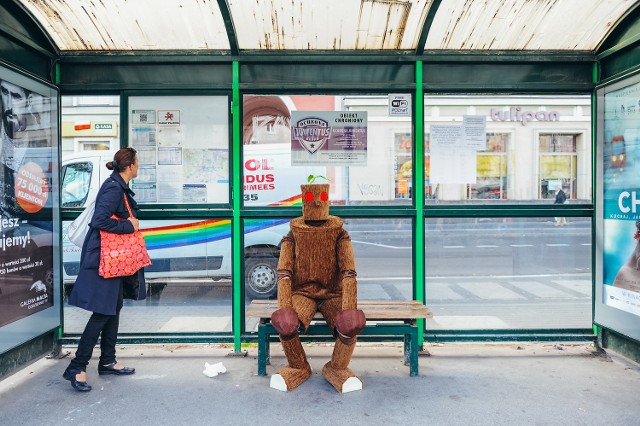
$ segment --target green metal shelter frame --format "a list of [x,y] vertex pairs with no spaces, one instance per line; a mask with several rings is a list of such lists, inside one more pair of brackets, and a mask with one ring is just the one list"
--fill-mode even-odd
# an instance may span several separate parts
[[[242,163],[242,95],[266,93],[291,94],[343,94],[410,93],[413,100],[413,187],[415,191],[412,206],[367,207],[333,206],[332,213],[345,218],[378,218],[391,217],[410,218],[413,222],[413,280],[414,299],[424,302],[424,220],[430,218],[512,217],[516,218],[565,216],[594,218],[594,205],[565,205],[559,209],[532,205],[424,206],[423,130],[424,122],[423,96],[431,94],[523,94],[592,95],[592,118],[596,113],[595,89],[640,71],[640,7],[636,6],[604,41],[598,51],[426,51],[425,42],[440,1],[435,1],[424,24],[417,48],[411,51],[316,51],[312,53],[295,51],[272,53],[240,51],[227,2],[218,0],[229,39],[231,54],[212,51],[66,52],[60,52],[46,32],[17,1],[0,5],[0,57],[3,63],[20,69],[32,77],[57,85],[62,95],[81,94],[119,94],[123,100],[121,107],[122,123],[126,123],[126,100],[128,96],[150,93],[189,95],[199,91],[229,96],[231,100],[231,202],[227,205],[202,207],[176,212],[175,217],[223,217],[232,219],[232,240],[234,260],[233,316],[233,334],[145,335],[121,336],[122,341],[137,342],[232,342],[236,351],[240,351],[242,342],[253,341],[256,337],[244,332],[243,219],[299,216],[299,209],[242,207],[241,167]],[[463,334],[454,332],[439,339],[462,340],[554,340],[589,339],[602,330],[480,330]],[[142,208],[140,218],[161,217],[162,211]],[[72,220],[80,212],[66,209],[62,214],[62,220]],[[73,336],[61,336],[61,328],[57,337],[63,342],[75,341]],[[127,134],[123,127],[120,141],[126,146]],[[595,244],[596,230],[591,230]],[[432,338],[427,331],[423,338]],[[591,166],[595,172],[595,158]]]

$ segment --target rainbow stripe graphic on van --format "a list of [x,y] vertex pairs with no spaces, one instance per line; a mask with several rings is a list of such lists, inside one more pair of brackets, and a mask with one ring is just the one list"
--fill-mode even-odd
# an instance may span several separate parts
[[198,244],[215,241],[231,237],[231,220],[227,219],[219,219],[217,220],[207,220],[190,223],[142,229],[141,231],[144,237],[148,250],[177,247]]
[[303,195],[299,194],[297,195],[292,197],[275,203],[270,204],[267,206],[301,206],[302,204],[302,196]]
[[[212,219],[182,224],[172,225],[150,228],[145,228],[141,230],[144,237],[148,250],[178,247],[199,244],[221,240],[231,237],[231,220],[227,219]],[[290,219],[246,219],[244,222],[244,230],[245,234],[264,230],[276,226],[287,223]],[[270,205],[271,206],[294,206],[302,204],[302,199],[300,194]]]

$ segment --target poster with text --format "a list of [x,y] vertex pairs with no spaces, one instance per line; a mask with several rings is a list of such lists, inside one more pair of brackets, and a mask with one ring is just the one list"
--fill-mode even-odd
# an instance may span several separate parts
[[603,304],[640,316],[640,178],[640,143],[638,130],[640,126],[640,82],[605,94],[605,108],[603,158],[603,235],[604,239],[603,256]]
[[52,114],[53,103],[49,97],[23,87],[7,79],[0,79],[0,107],[2,108],[0,166],[0,327],[24,318],[53,306],[53,217],[52,174],[54,166],[53,157],[53,143],[57,144],[53,137],[52,124],[56,125],[57,113]]
[[291,111],[291,165],[367,166],[367,111]]

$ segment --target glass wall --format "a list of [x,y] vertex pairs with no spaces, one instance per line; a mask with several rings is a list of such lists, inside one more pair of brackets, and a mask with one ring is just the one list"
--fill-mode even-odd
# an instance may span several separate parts
[[[231,220],[223,217],[198,217],[175,219],[168,213],[160,219],[145,217],[145,207],[161,204],[198,205],[221,205],[229,202],[229,121],[227,96],[138,96],[129,98],[128,130],[128,145],[136,148],[140,164],[138,176],[131,184],[142,212],[140,224],[153,264],[145,269],[149,292],[145,301],[126,301],[120,328],[121,333],[154,333],[231,332],[232,291]],[[105,166],[119,147],[119,96],[81,96],[63,98],[63,144],[68,152],[63,158],[62,173],[62,208],[83,209],[96,194],[103,181],[112,173]],[[65,231],[63,241],[63,274],[65,301],[72,288],[79,269],[80,249],[68,240]],[[90,313],[64,303],[64,333],[81,333]],[[65,230],[70,222],[66,220],[62,225]],[[108,135],[112,142],[103,143]]]
[[[425,214],[432,205],[446,204],[449,218],[430,218],[425,220],[425,302],[436,316],[428,322],[428,329],[590,328],[591,286],[591,220],[584,218],[568,218],[567,227],[553,227],[553,217],[457,218],[468,204],[552,205],[559,185],[573,204],[591,204],[590,97],[573,96],[427,96],[425,102],[424,144]],[[353,207],[343,219],[354,245],[360,300],[413,300],[413,217],[390,217],[385,206],[413,206],[414,138],[410,116],[391,100],[400,99],[411,105],[410,94],[349,95],[243,95],[242,150],[244,276],[245,306],[255,299],[274,299],[277,295],[277,265],[281,239],[289,230],[289,220],[301,211],[301,186],[310,175],[328,178],[330,188],[329,199],[333,207]],[[131,184],[141,207],[141,226],[154,264],[147,270],[149,293],[146,302],[127,302],[128,313],[123,311],[123,333],[231,332],[233,303],[230,186],[230,121],[228,96],[130,96],[127,101],[127,145],[137,148],[141,173]],[[64,157],[62,173],[62,203],[64,208],[83,209],[109,173],[104,166],[119,145],[119,114],[112,115],[118,96],[64,98],[67,135],[62,143],[70,152]],[[80,249],[63,238],[64,292],[69,293],[78,269]],[[86,317],[83,311],[65,306],[65,333],[81,333]],[[211,210],[216,217],[190,216],[184,213],[193,208]],[[373,217],[358,217],[360,207],[377,207]],[[156,208],[169,208],[166,218],[148,213]],[[295,209],[282,217],[274,210],[287,206]],[[245,319],[247,331],[255,331],[255,319]],[[459,133],[470,122],[477,133]],[[250,212],[261,206],[258,218]],[[113,139],[104,143],[107,132]]]
[[[412,220],[403,218],[367,219],[349,219],[343,219],[344,227],[350,235],[355,255],[359,300],[413,300],[412,273]],[[248,271],[250,265],[259,265],[254,273],[260,277],[263,284],[274,282],[277,278],[275,270],[269,273],[267,264],[277,265],[277,257],[271,257],[266,254],[249,260],[245,259]],[[245,221],[244,239],[255,238],[254,226],[263,220]],[[270,228],[274,235],[284,236],[289,230],[288,221],[281,221],[279,225]],[[257,331],[257,318],[246,318],[246,331]],[[252,295],[246,283],[247,297],[245,301],[247,306],[254,297],[265,298],[256,292]],[[275,290],[269,297],[276,297]]]
[[296,95],[286,96],[244,95],[243,100],[243,157],[244,201],[246,206],[281,206],[300,205],[300,184],[306,183],[308,175],[320,175],[328,178],[332,189],[329,198],[332,205],[410,205],[411,165],[411,116],[390,116],[389,96],[326,96]]
[[226,96],[153,96],[142,97],[129,97],[129,146],[137,150],[140,163],[138,177],[132,182],[132,189],[136,194],[136,199],[139,203],[150,204],[186,204],[229,203],[229,133],[228,116],[229,104]]
[[62,106],[61,112],[62,118],[62,156],[82,153],[89,151],[110,151],[117,150],[120,146],[120,97],[108,95],[93,96],[89,95],[79,95],[75,96],[62,96],[61,102]]
[[[459,203],[484,204],[499,202],[511,204],[552,204],[558,185],[562,188],[572,203],[591,204],[591,137],[590,98],[585,96],[429,96],[425,98],[425,198],[427,204],[444,203],[452,204]],[[479,121],[480,125],[471,126],[465,121],[471,118]],[[479,132],[469,136],[469,130]]]
[[440,330],[501,329],[528,329],[591,328],[592,282],[591,255],[591,219],[575,218],[568,227],[556,228],[552,218],[488,218],[454,218],[426,219],[425,224],[425,290],[427,305],[435,315],[427,321],[427,331],[436,333]]
[[[145,269],[148,291],[146,301],[125,300],[125,308],[121,313],[120,328],[121,333],[177,333],[200,332],[230,332],[232,328],[231,319],[232,302],[230,221],[217,219],[199,220],[158,220],[144,219],[139,222],[153,264]],[[65,296],[69,295],[79,269],[80,249],[66,239],[63,243],[63,275],[65,286]],[[65,304],[64,313],[64,333],[81,333],[91,313]],[[65,222],[65,229],[69,222]]]

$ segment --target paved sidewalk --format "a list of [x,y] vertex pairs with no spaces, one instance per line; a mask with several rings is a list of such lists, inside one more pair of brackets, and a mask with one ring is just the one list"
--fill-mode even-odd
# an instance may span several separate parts
[[[332,346],[325,344],[305,344],[315,374],[294,392],[284,393],[269,388],[269,377],[257,377],[257,349],[249,346],[247,357],[231,356],[232,348],[227,345],[144,345],[118,347],[119,361],[138,370],[132,377],[98,376],[96,369],[97,349],[88,371],[88,380],[94,389],[87,393],[76,392],[61,376],[69,359],[42,359],[0,382],[1,425],[112,425],[116,424],[147,425],[411,425],[637,425],[640,417],[640,367],[614,355],[595,353],[591,344],[524,343],[474,344],[462,343],[426,346],[431,356],[420,357],[420,376],[412,378],[402,362],[402,347],[397,344],[377,344],[361,343],[356,349],[350,366],[364,382],[364,390],[343,395],[336,392],[319,373],[331,354]],[[272,344],[272,365],[266,370],[269,375],[285,363],[279,344]],[[222,362],[228,371],[210,379],[203,374],[205,364]],[[75,351],[74,347],[64,347],[64,351]]]

